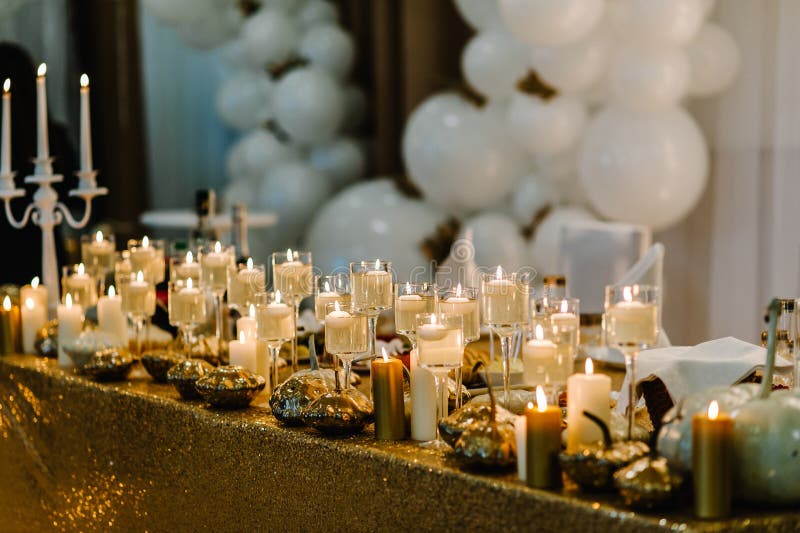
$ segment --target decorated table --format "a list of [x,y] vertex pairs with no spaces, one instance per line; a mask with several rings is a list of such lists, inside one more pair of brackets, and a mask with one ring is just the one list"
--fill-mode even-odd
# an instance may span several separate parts
[[485,474],[462,471],[450,455],[423,449],[411,441],[389,442],[374,440],[372,425],[362,434],[340,439],[326,438],[310,428],[285,428],[268,413],[263,395],[244,411],[217,411],[199,402],[182,401],[173,387],[152,382],[143,372],[117,384],[101,384],[59,368],[54,360],[30,356],[11,355],[0,357],[0,509],[4,530],[105,530],[132,526],[149,531],[218,530],[380,530],[529,530],[552,531],[624,529],[628,531],[672,530],[689,531],[752,530],[787,531],[800,529],[800,511],[736,508],[731,519],[703,522],[692,517],[688,504],[680,511],[632,513],[615,494],[581,495],[575,490],[545,491],[528,488],[512,474]]

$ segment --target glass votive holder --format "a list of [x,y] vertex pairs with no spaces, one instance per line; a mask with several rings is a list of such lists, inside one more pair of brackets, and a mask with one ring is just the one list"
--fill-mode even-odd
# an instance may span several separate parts
[[98,284],[98,279],[87,272],[84,263],[74,265],[70,265],[62,267],[62,278],[61,282],[62,290],[62,302],[65,302],[67,294],[71,295],[72,302],[75,304],[80,304],[85,310],[97,304]]
[[234,247],[222,245],[218,240],[212,244],[206,244],[199,248],[198,253],[198,257],[201,267],[201,283],[204,289],[208,290],[215,294],[222,295],[227,289],[229,267],[235,265],[235,254]]
[[118,289],[121,284],[133,271],[130,259],[130,253],[127,249],[122,251],[117,252],[115,256],[114,275],[114,282]]
[[128,250],[130,253],[130,259],[133,272],[142,271],[144,274],[152,283],[157,284],[165,281],[165,241],[161,239],[152,239],[145,236],[140,240],[132,239],[128,241]]
[[338,301],[343,308],[349,307],[351,301],[350,288],[350,278],[348,273],[338,273],[331,275],[321,275],[315,276],[314,281],[315,315],[317,320],[321,322],[325,321],[326,307],[327,304]]
[[538,314],[532,317],[528,337],[522,349],[523,371],[523,380],[526,386],[531,387],[542,386],[549,396],[554,397],[560,389],[565,386],[567,378],[571,373],[571,368],[567,369],[561,356],[554,330],[554,326],[549,315]]
[[193,281],[194,287],[199,288],[201,279],[201,267],[195,254],[191,251],[186,251],[185,254],[177,254],[170,257],[170,281],[185,281],[191,278]]
[[85,234],[81,236],[81,260],[84,264],[87,271],[96,276],[100,276],[114,271],[114,267],[116,254],[115,239],[114,235],[104,235],[103,232],[98,230],[95,234]]
[[252,258],[248,258],[246,263],[240,263],[229,266],[228,285],[227,297],[229,306],[243,313],[248,309],[250,305],[256,303],[255,295],[266,291],[266,272],[265,265],[261,264],[254,264]]

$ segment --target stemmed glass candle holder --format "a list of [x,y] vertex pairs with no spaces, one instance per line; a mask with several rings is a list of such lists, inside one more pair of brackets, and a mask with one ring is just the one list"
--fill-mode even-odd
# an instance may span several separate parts
[[233,246],[224,246],[217,240],[213,245],[207,244],[200,248],[198,255],[201,268],[201,283],[204,289],[211,292],[214,298],[215,322],[215,335],[221,345],[224,340],[222,305],[224,296],[228,283],[229,268],[234,265],[235,255]]
[[428,283],[406,283],[396,283],[395,288],[394,310],[395,314],[395,329],[397,333],[406,337],[411,343],[414,350],[417,346],[416,335],[416,316],[420,314],[433,313],[437,312],[438,295],[435,285]]
[[114,283],[118,287],[128,279],[131,273],[133,273],[132,265],[130,259],[130,250],[122,250],[115,255],[114,274]]
[[[463,334],[465,346],[470,343],[479,340],[480,334],[479,299],[479,292],[477,288],[469,287],[463,288],[459,282],[455,289],[442,290],[439,295],[438,312],[462,316],[463,324]],[[462,367],[455,369],[456,390],[461,392],[462,378]],[[456,393],[456,408],[460,408],[462,399],[461,393]]]
[[324,323],[326,312],[326,305],[337,301],[344,307],[348,307],[351,302],[349,273],[339,273],[332,275],[320,275],[314,277],[315,318],[319,321]]
[[99,230],[94,234],[81,235],[81,260],[89,272],[97,278],[99,286],[98,291],[99,295],[105,293],[106,277],[109,274],[114,272],[115,258],[115,239],[113,235],[105,235]]
[[141,357],[142,351],[142,334],[145,321],[151,317],[155,312],[156,302],[155,286],[152,281],[145,276],[143,271],[139,271],[135,274],[131,274],[120,286],[120,290],[122,301],[122,309],[128,316],[135,325],[137,354]]
[[201,281],[201,267],[197,259],[194,255],[192,251],[188,251],[183,255],[170,257],[170,279],[173,281],[185,281],[191,278],[195,288],[199,288]]
[[557,388],[562,389],[566,386],[566,379],[573,373],[575,360],[580,342],[580,302],[578,298],[558,298],[550,297],[548,301],[548,314],[552,328],[553,340],[556,344],[558,349],[558,362],[561,372],[554,381]]
[[[292,303],[294,308],[293,323],[296,330],[299,316],[299,307],[302,299],[312,294],[313,265],[311,252],[298,252],[287,248],[286,252],[274,252],[271,256],[271,262],[274,290],[279,291]],[[292,337],[291,355],[292,371],[296,372],[298,368],[297,353],[297,342],[295,333]]]
[[62,301],[66,301],[66,297],[69,293],[74,304],[80,304],[85,311],[97,304],[97,297],[98,283],[96,278],[87,272],[84,263],[77,264],[79,265],[64,266],[62,269]]
[[631,439],[635,419],[636,395],[636,363],[639,352],[643,349],[653,347],[657,341],[659,325],[658,308],[658,287],[646,285],[626,285],[624,286],[607,286],[605,293],[605,332],[608,345],[618,348],[624,355],[629,384],[628,425],[628,439]]
[[[358,312],[352,305],[344,307],[340,302],[326,303],[325,330],[325,347],[328,352],[334,355],[337,359],[342,361],[345,372],[345,388],[350,388],[350,377],[352,361],[359,354],[365,353],[368,348],[368,323],[367,316]],[[335,368],[338,372],[338,362]]]
[[271,361],[271,368],[270,377],[272,391],[278,384],[278,358],[282,344],[292,339],[296,334],[293,320],[293,310],[292,306],[284,302],[280,291],[263,292],[256,295],[256,332],[258,340],[264,342],[269,349]]
[[511,339],[529,320],[530,281],[527,273],[505,273],[499,265],[494,274],[483,274],[481,281],[481,313],[483,322],[488,326],[500,337],[502,351],[504,398],[504,406],[509,409],[510,403],[510,371],[512,352]]
[[266,291],[266,277],[265,266],[262,264],[254,264],[252,258],[248,258],[246,263],[241,263],[231,266],[228,278],[228,295],[227,293],[228,305],[232,308],[237,309],[241,314],[245,314],[251,304],[255,304],[255,295]]
[[531,319],[530,337],[523,346],[522,350],[523,372],[523,380],[526,386],[535,388],[540,385],[551,397],[555,395],[558,384],[567,380],[562,367],[559,363],[558,345],[555,341],[553,324],[549,315],[545,314],[538,314]]
[[144,236],[140,241],[133,239],[128,241],[128,249],[132,272],[142,271],[149,280],[156,284],[163,282],[165,278],[165,244],[163,240],[158,239],[154,239]]
[[191,276],[184,279],[176,279],[168,283],[168,300],[169,322],[181,331],[187,356],[192,345],[192,335],[195,328],[206,321],[206,311],[205,298],[203,292]]
[[448,372],[461,366],[463,362],[464,345],[463,336],[463,316],[440,313],[426,313],[416,315],[416,333],[418,349],[419,366],[428,369],[434,376],[436,385],[437,417],[436,439],[422,444],[435,449],[445,450],[450,447],[439,437],[438,423],[446,414],[446,405],[444,399],[444,385]]
[[376,350],[377,340],[377,319],[382,310],[391,308],[393,299],[391,263],[377,259],[373,261],[350,262],[350,278],[352,290],[352,301],[355,309],[368,317],[370,344],[368,351],[372,356],[377,356]]

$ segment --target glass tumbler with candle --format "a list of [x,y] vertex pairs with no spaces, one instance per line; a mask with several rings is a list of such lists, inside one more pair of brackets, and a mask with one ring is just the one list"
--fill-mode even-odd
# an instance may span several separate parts
[[659,328],[658,304],[659,292],[657,287],[646,285],[618,285],[616,286],[607,286],[605,292],[605,315],[604,319],[606,339],[608,345],[618,348],[624,355],[629,386],[628,393],[628,439],[631,439],[635,420],[636,396],[636,364],[638,355],[641,350],[656,346]]
[[245,263],[239,263],[229,267],[227,300],[230,307],[238,310],[241,314],[245,314],[251,304],[255,304],[255,295],[266,291],[266,278],[265,265],[261,264],[254,264],[253,259],[249,257]]
[[199,288],[201,284],[201,268],[200,264],[192,251],[186,251],[185,254],[175,255],[170,258],[170,281],[185,281],[191,278],[195,288]]
[[235,252],[233,246],[223,246],[219,240],[212,244],[205,244],[198,251],[199,260],[201,267],[201,284],[204,290],[211,292],[214,298],[215,322],[215,335],[221,344],[224,340],[222,307],[224,295],[227,290],[229,269],[235,262]]
[[187,356],[193,343],[192,334],[196,327],[204,323],[206,319],[206,313],[205,298],[203,292],[191,276],[184,279],[176,279],[168,283],[168,308],[170,324],[178,328],[182,335],[183,343]]
[[558,350],[558,363],[560,372],[554,382],[556,388],[561,390],[565,386],[567,377],[573,373],[575,360],[580,342],[580,302],[578,298],[552,298],[547,301],[548,306],[547,311],[552,328],[553,340]]
[[165,278],[165,242],[161,239],[151,239],[146,235],[140,240],[132,239],[128,241],[128,250],[130,254],[131,267],[133,272],[142,271],[145,275],[152,283],[157,284],[163,282]]
[[420,314],[433,313],[437,312],[438,294],[436,286],[430,283],[414,283],[406,282],[395,284],[394,312],[395,316],[395,329],[397,333],[406,337],[415,350],[417,346],[416,337],[416,316]]
[[97,279],[86,270],[84,263],[62,267],[62,302],[66,301],[66,297],[69,293],[74,304],[80,304],[85,311],[97,304],[98,292],[97,294],[98,286]]
[[[293,306],[293,323],[295,330],[298,324],[300,303],[306,297],[312,295],[313,283],[313,265],[311,252],[294,251],[290,248],[283,252],[275,252],[271,254],[270,259],[272,270],[274,289],[284,295]],[[296,334],[292,338],[291,355],[292,371],[296,372],[298,368],[297,353],[297,342]]]
[[315,318],[320,322],[324,322],[326,313],[326,305],[337,301],[344,307],[349,306],[351,302],[350,287],[350,279],[348,273],[338,273],[331,275],[319,275],[314,277]]
[[510,401],[510,368],[512,361],[512,337],[519,332],[529,322],[530,306],[530,276],[528,272],[512,273],[505,273],[500,265],[494,274],[483,274],[481,280],[481,314],[483,322],[488,326],[500,337],[502,351],[504,398],[504,406],[509,409]]
[[375,261],[368,260],[366,261],[350,262],[350,276],[352,292],[352,301],[355,309],[368,317],[370,345],[368,351],[370,355],[377,356],[376,350],[377,340],[377,319],[381,312],[392,307],[393,299],[393,292],[392,288],[393,280],[391,262],[376,259]]
[[285,302],[280,291],[258,293],[256,297],[256,333],[258,340],[264,342],[269,349],[271,361],[271,371],[270,376],[272,391],[278,384],[278,359],[281,346],[292,339],[296,333],[293,320],[293,309],[291,305]]
[[115,258],[114,273],[114,283],[118,288],[128,278],[133,271],[130,259],[130,254],[129,250],[122,250],[116,254]]
[[119,287],[122,300],[122,308],[135,326],[136,336],[136,345],[137,353],[140,357],[142,352],[142,335],[145,321],[151,317],[155,312],[156,302],[156,297],[155,286],[152,281],[145,276],[144,272],[140,270],[135,274],[129,275],[127,279],[121,280],[122,282]]
[[325,328],[325,349],[343,363],[345,374],[345,388],[349,388],[352,361],[359,354],[365,353],[369,347],[368,332],[368,321],[366,315],[357,311],[352,304],[348,306],[335,301],[326,305]]
[[[438,312],[463,316],[463,336],[465,346],[470,343],[479,340],[480,336],[479,293],[478,289],[473,287],[464,287],[459,283],[455,289],[441,290],[439,296]],[[455,369],[456,390],[460,391],[462,384],[462,367]],[[456,408],[461,408],[462,394],[456,394]]]
[[538,314],[531,319],[531,325],[529,337],[522,348],[523,380],[527,387],[534,387],[541,386],[550,398],[552,403],[553,398],[557,399],[558,387],[566,384],[566,379],[571,371],[567,373],[559,363],[559,353],[554,332],[554,328],[549,315]]
[[115,258],[115,239],[114,235],[104,235],[103,232],[98,230],[95,234],[86,234],[81,236],[81,260],[86,267],[88,272],[94,276],[98,281],[98,294],[105,294],[106,276],[114,272]]
[[437,427],[435,440],[422,443],[423,446],[446,451],[450,447],[439,437],[438,422],[447,415],[443,388],[449,371],[460,367],[463,362],[464,345],[463,336],[463,319],[461,315],[457,315],[441,313],[426,313],[416,315],[416,334],[418,346],[419,366],[428,369],[434,376],[436,387],[437,409]]

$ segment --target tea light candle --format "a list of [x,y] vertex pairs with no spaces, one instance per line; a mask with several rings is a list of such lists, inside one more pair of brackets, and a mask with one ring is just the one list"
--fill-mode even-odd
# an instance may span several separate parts
[[583,411],[587,411],[593,414],[609,425],[610,419],[610,400],[611,380],[609,376],[601,374],[594,374],[592,358],[587,358],[585,365],[585,373],[574,374],[568,378],[567,383],[568,413],[567,418],[568,433],[567,442],[567,451],[573,453],[581,449],[582,445],[595,443],[603,439],[601,429],[593,422],[583,415]]
[[246,337],[244,332],[240,331],[238,340],[229,341],[230,364],[241,366],[252,372],[257,373],[259,369],[257,362],[257,353],[255,340]]
[[389,359],[385,348],[382,348],[382,358],[375,358],[371,364],[371,373],[375,420],[375,432],[377,440],[402,440],[405,436],[405,417],[403,395],[403,363],[398,359]]
[[128,347],[128,331],[127,322],[122,310],[122,298],[116,294],[115,286],[111,285],[108,290],[108,294],[99,298],[97,308],[99,330],[109,335],[117,340],[120,346]]
[[13,305],[10,296],[6,295],[3,299],[2,306],[0,310],[0,332],[2,335],[0,338],[0,353],[7,354],[16,353],[20,352],[21,347],[20,340],[20,311],[19,306]]
[[528,486],[538,488],[554,488],[561,486],[561,473],[558,463],[558,455],[561,449],[561,410],[554,406],[548,406],[543,388],[540,384],[536,390],[537,406],[529,402],[525,411],[526,423],[526,481]]
[[35,343],[37,332],[46,325],[47,317],[46,307],[30,296],[25,299],[21,309],[22,351],[27,354],[35,354]]
[[535,329],[535,338],[526,342],[523,349],[523,378],[526,385],[530,386],[534,386],[549,382],[561,372],[558,363],[557,345],[551,341],[544,338],[544,330],[541,324],[536,324]]
[[84,318],[82,305],[78,304],[73,304],[71,294],[66,294],[65,303],[57,307],[58,329],[58,363],[61,368],[69,368],[75,365],[67,355],[63,348],[67,344],[75,340],[80,334],[82,330]]
[[38,276],[33,278],[30,285],[23,286],[20,290],[20,301],[23,302],[29,298],[31,298],[35,301],[37,305],[45,309],[45,313],[47,313],[48,304],[47,297],[47,288],[40,284],[40,280]]
[[413,440],[424,442],[431,441],[436,438],[436,394],[435,379],[432,373],[426,369],[419,366],[418,354],[415,349],[411,354],[411,428],[411,436]]
[[237,333],[240,335],[244,333],[246,339],[256,339],[256,328],[255,307],[252,303],[249,307],[249,315],[239,318],[236,322]]
[[694,487],[694,509],[697,517],[707,519],[720,519],[730,515],[731,507],[733,456],[733,422],[730,416],[721,412],[717,401],[711,401],[707,413],[696,414],[692,420],[692,468]]

